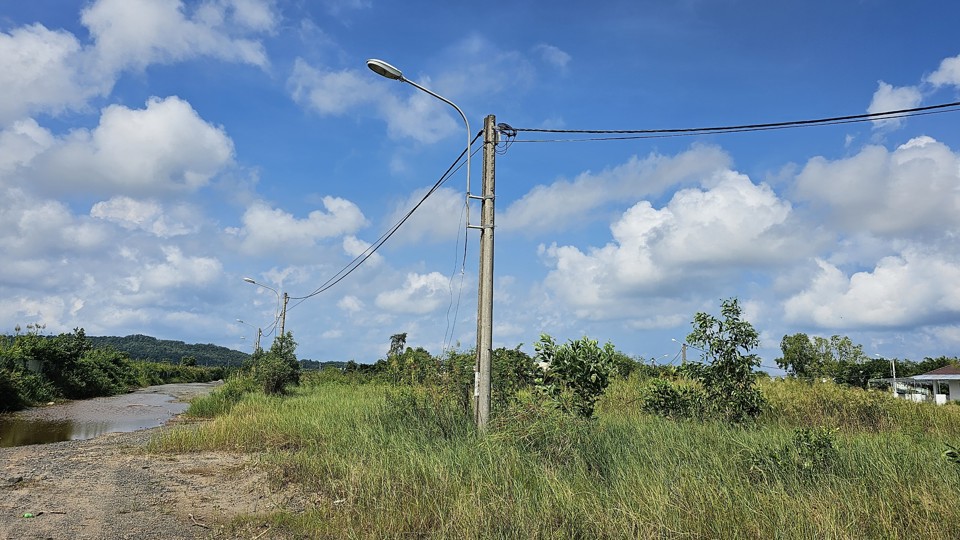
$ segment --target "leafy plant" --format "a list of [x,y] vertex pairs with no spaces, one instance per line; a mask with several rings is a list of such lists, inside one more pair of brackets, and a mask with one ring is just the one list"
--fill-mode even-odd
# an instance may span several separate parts
[[597,342],[586,337],[558,346],[550,335],[544,334],[535,346],[536,355],[535,359],[545,367],[537,384],[538,389],[555,400],[563,410],[587,417],[592,416],[596,402],[603,393],[616,369],[615,360],[617,353],[613,345],[608,342],[601,349]]
[[822,427],[815,428],[799,428],[795,430],[790,443],[776,448],[762,448],[751,456],[750,470],[752,474],[768,481],[777,479],[782,481],[792,479],[808,481],[832,471],[838,458],[838,451],[836,447],[836,434],[838,430]]
[[705,388],[708,402],[714,414],[731,423],[739,423],[754,419],[762,412],[764,404],[763,396],[755,386],[753,368],[759,365],[759,357],[747,353],[759,344],[758,333],[748,321],[742,320],[742,311],[737,299],[733,298],[722,302],[721,309],[722,320],[701,311],[695,315],[693,324],[694,330],[687,336],[687,342],[703,350],[705,357],[711,361],[702,371],[700,378]]

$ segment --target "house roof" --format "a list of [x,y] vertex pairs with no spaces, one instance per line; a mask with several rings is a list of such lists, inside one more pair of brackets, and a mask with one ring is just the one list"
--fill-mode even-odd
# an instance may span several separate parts
[[960,380],[960,366],[951,365],[947,365],[925,373],[911,377],[911,379],[918,380]]

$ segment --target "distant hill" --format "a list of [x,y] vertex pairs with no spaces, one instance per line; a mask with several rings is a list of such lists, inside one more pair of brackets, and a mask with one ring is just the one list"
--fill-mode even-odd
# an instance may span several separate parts
[[167,340],[162,340],[149,336],[137,334],[123,337],[107,336],[99,337],[87,336],[88,340],[96,347],[109,346],[126,353],[134,360],[145,360],[177,364],[185,357],[191,357],[195,359],[198,366],[232,366],[237,367],[250,356],[245,353],[224,347],[211,344],[187,344],[181,341]]

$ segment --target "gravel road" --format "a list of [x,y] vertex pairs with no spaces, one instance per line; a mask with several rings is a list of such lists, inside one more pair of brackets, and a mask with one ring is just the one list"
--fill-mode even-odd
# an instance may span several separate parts
[[129,433],[111,433],[92,439],[0,449],[0,540],[63,539],[111,540],[128,539],[271,538],[268,530],[238,530],[230,527],[230,521],[238,515],[257,515],[300,503],[300,498],[270,488],[266,470],[253,455],[210,452],[183,454],[149,454],[144,449],[150,438],[167,429],[190,429],[186,426],[168,425]]

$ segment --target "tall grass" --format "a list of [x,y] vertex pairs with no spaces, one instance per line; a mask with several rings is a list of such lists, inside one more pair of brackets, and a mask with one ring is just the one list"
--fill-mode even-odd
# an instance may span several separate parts
[[[247,519],[269,521],[277,534],[314,538],[867,538],[954,538],[960,507],[954,503],[960,484],[951,464],[940,458],[944,441],[955,441],[952,406],[902,412],[894,403],[888,415],[831,413],[822,396],[787,412],[772,410],[811,392],[774,382],[762,388],[774,407],[756,425],[745,429],[721,424],[671,420],[645,415],[635,406],[636,381],[620,381],[609,390],[594,421],[567,416],[526,395],[496,418],[487,434],[479,436],[469,427],[470,419],[437,389],[409,388],[400,390],[376,382],[354,386],[332,382],[301,388],[284,398],[245,393],[229,411],[204,424],[170,432],[153,443],[159,451],[226,450],[263,453],[278,483],[295,483],[314,495],[317,504],[304,513],[283,512]],[[829,463],[813,471],[790,468],[789,462],[760,459],[792,447],[795,429],[819,422],[840,427]],[[850,399],[861,399],[847,389],[830,390]],[[911,421],[909,427],[895,425],[898,418]]]

